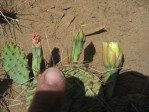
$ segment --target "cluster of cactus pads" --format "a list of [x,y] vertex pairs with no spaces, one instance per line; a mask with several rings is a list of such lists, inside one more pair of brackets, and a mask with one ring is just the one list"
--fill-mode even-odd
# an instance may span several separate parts
[[[84,33],[83,35],[83,31],[79,28],[73,37],[72,49],[71,58],[71,66],[66,66],[68,67],[63,66],[62,68],[62,72],[63,72],[67,80],[65,104],[64,109],[65,112],[69,111],[73,112],[74,111],[84,112],[87,110],[90,112],[97,112],[101,111],[103,104],[104,104],[102,99],[104,99],[100,97],[103,96],[103,91],[104,93],[105,91],[104,95],[108,98],[112,97],[118,71],[116,68],[120,67],[122,63],[122,51],[120,48],[119,44],[116,42],[107,43],[103,43],[103,58],[105,67],[107,70],[107,72],[105,72],[103,80],[104,80],[104,85],[102,86],[99,76],[98,76],[87,70],[85,66],[79,66],[78,61],[84,45],[86,39]],[[12,78],[17,84],[21,85],[22,89],[27,89],[27,91],[25,91],[25,96],[26,102],[25,102],[27,109],[30,104],[32,99],[38,82],[37,81],[38,77],[40,73],[40,69],[42,57],[42,53],[41,40],[40,36],[38,34],[34,34],[32,38],[32,68],[34,77],[30,77],[30,70],[28,66],[28,61],[22,49],[13,43],[7,43],[4,47],[2,54],[2,59],[3,65],[5,70],[11,79]],[[102,87],[105,87],[104,91],[102,89]],[[95,96],[92,99],[91,96]],[[86,106],[83,105],[86,104]]]
[[24,92],[25,98],[25,104],[27,108],[30,104],[32,100],[33,96],[37,86],[38,75],[40,74],[40,68],[42,57],[42,50],[40,40],[40,36],[38,34],[34,34],[32,38],[32,64],[33,76],[29,75],[31,74],[31,70],[28,64],[28,60],[24,52],[20,47],[15,44],[11,42],[7,42],[4,47],[3,49],[2,56],[2,60],[4,69],[7,73],[9,77],[15,81],[16,83],[20,85]]

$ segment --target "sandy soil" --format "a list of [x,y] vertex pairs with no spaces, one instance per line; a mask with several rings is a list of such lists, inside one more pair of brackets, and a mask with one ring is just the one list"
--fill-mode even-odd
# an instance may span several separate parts
[[[45,60],[49,63],[51,56],[52,51],[55,51],[60,54],[61,60],[63,64],[67,64],[68,60],[68,57],[71,52],[72,34],[73,36],[74,26],[81,25],[87,37],[83,53],[82,51],[80,62],[84,61],[84,54],[89,56],[91,51],[87,49],[94,51],[93,58],[90,62],[91,67],[101,72],[105,70],[102,63],[101,46],[102,41],[116,41],[120,42],[122,48],[124,53],[125,60],[124,67],[120,76],[119,83],[118,88],[122,88],[119,85],[123,85],[124,91],[120,94],[125,94],[129,88],[129,93],[138,93],[149,94],[149,90],[147,90],[148,85],[149,68],[148,70],[149,62],[149,39],[148,35],[149,29],[149,0],[60,0],[7,0],[7,5],[5,0],[0,1],[4,9],[17,13],[16,15],[18,22],[11,22],[12,25],[1,23],[0,31],[1,29],[0,38],[0,51],[7,40],[11,40],[17,43],[28,55],[31,51],[31,38],[32,34],[36,32],[40,34],[42,38],[42,42]],[[106,31],[100,31],[98,30],[104,28]],[[0,7],[0,11],[4,11]]]

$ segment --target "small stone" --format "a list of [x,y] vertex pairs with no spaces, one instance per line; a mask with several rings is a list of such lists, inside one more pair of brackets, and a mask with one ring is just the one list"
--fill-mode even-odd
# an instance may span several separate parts
[[72,8],[72,3],[65,3],[67,4],[63,4],[62,7],[63,10],[67,10],[71,8]]
[[83,31],[86,36],[89,35],[100,32],[100,31],[105,30],[105,26],[100,26],[96,24],[88,24],[90,25],[86,25],[82,27],[83,29]]

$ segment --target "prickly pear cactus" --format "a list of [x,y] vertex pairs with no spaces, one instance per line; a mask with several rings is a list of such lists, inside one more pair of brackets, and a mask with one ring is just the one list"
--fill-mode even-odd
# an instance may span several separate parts
[[28,60],[26,58],[25,54],[22,49],[13,43],[9,42],[11,43],[7,43],[4,47],[2,53],[2,59],[4,70],[6,71],[10,78],[12,78],[16,83],[21,84],[27,82],[29,79],[29,71],[27,67],[28,67]]
[[24,92],[25,97],[25,101],[24,103],[26,107],[27,108],[28,108],[31,102],[37,86],[37,77],[35,77],[33,81],[28,81],[30,80],[28,66],[28,60],[26,58],[25,54],[22,49],[13,43],[9,42],[11,43],[6,43],[2,52],[2,60],[4,69],[7,73],[11,79],[12,79],[19,85],[21,85],[22,89],[28,90]]
[[[100,91],[101,83],[98,77],[93,75],[93,74],[90,73],[83,69],[82,69],[75,67],[66,67],[63,71],[65,75],[65,76],[67,79],[72,77],[76,78],[81,81],[83,82],[84,89],[86,97],[87,96],[92,96],[97,95]],[[71,86],[73,84],[68,85]],[[76,83],[78,82],[73,82]],[[70,88],[72,87],[68,87]]]
[[65,67],[63,70],[63,72],[67,80],[66,89],[66,96],[64,106],[65,104],[63,111],[66,112],[86,112],[88,109],[88,112],[100,112],[102,108],[101,108],[103,105],[99,98],[104,94],[102,94],[101,83],[98,77],[94,75],[86,70],[82,68],[73,66],[74,67],[70,66],[71,67]]

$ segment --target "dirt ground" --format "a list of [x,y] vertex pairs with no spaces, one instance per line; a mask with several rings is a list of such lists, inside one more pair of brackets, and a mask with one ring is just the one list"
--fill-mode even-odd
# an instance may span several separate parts
[[[123,91],[118,91],[117,94],[125,94],[129,89],[129,93],[141,93],[149,95],[149,85],[148,81],[149,71],[149,39],[148,35],[149,29],[149,0],[6,0],[1,0],[0,2],[3,7],[0,7],[1,11],[4,9],[13,13],[17,13],[15,14],[13,22],[7,23],[1,23],[0,31],[1,29],[0,38],[0,52],[2,48],[6,41],[11,40],[18,44],[25,52],[27,54],[31,53],[31,38],[33,33],[38,33],[41,35],[44,55],[45,60],[49,63],[50,61],[51,55],[54,51],[60,54],[60,57],[62,64],[67,64],[69,55],[71,54],[72,38],[73,32],[76,25],[80,25],[86,35],[86,41],[84,47],[84,51],[82,52],[80,62],[83,62],[84,58],[84,54],[87,55],[91,55],[89,49],[94,50],[93,58],[90,62],[91,68],[101,72],[105,70],[102,63],[101,44],[104,41],[119,41],[123,50],[125,60],[123,68],[120,75],[119,83],[118,88],[122,88],[123,85]],[[128,83],[125,82],[132,82]]]

